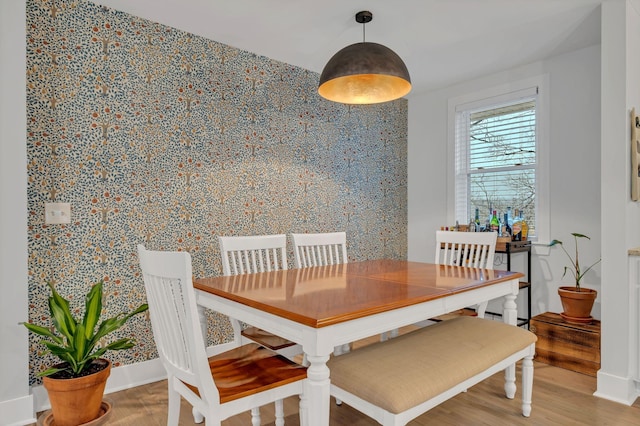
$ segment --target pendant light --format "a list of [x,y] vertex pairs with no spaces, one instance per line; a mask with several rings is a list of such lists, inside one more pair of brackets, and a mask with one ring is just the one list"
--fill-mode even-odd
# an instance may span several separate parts
[[328,61],[323,70],[320,77],[318,92],[322,97],[331,101],[349,104],[373,104],[391,101],[405,96],[411,89],[411,83],[409,73],[405,64],[397,54],[385,46],[377,43],[365,42],[365,23],[372,21],[372,13],[368,11],[360,11],[355,16],[355,20],[363,25],[363,42],[350,45],[340,50]]

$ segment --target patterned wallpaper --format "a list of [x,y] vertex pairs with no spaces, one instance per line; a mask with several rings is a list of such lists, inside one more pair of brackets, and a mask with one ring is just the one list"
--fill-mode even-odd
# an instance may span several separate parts
[[[187,250],[193,255],[194,276],[221,274],[217,236],[301,232],[347,231],[349,257],[351,261],[385,257],[406,258],[407,234],[407,103],[404,99],[381,105],[350,106],[328,102],[317,95],[318,74],[85,1],[27,0],[27,70],[29,250],[29,298],[31,320],[40,324],[48,317],[46,281],[53,281],[63,296],[72,298],[78,310],[90,285],[105,279],[105,316],[131,309],[146,300],[135,247],[140,241],[152,249]],[[115,366],[148,360],[157,357],[147,317],[138,316],[112,337],[135,336],[139,343],[134,349],[108,354]],[[44,203],[54,201],[72,204],[72,222],[68,225],[44,225]],[[31,384],[40,381],[33,376],[54,360],[41,354],[42,348],[32,335],[30,343]],[[209,342],[229,341],[231,329],[227,319],[211,315]]]

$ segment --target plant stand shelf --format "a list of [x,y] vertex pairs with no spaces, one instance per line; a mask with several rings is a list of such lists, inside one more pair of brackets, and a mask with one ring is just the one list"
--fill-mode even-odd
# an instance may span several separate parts
[[590,324],[574,324],[565,322],[559,314],[547,312],[536,316],[531,319],[530,330],[537,335],[536,351],[535,360],[544,363],[595,377],[600,367],[600,321],[595,320]]

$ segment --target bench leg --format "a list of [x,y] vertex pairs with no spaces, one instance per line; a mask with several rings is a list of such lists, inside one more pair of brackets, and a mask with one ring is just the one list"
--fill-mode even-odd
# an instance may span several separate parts
[[507,399],[512,399],[515,397],[516,389],[516,385],[515,381],[516,377],[516,366],[517,365],[513,364],[508,366],[505,370],[505,383],[504,388]]
[[524,417],[529,417],[532,409],[532,400],[533,378],[533,374],[534,370],[533,365],[533,355],[529,355],[524,358],[522,362],[522,411]]

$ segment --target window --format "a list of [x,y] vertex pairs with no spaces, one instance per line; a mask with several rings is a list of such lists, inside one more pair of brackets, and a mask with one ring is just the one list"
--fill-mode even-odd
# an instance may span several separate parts
[[508,211],[512,219],[518,209],[529,225],[529,240],[548,240],[548,219],[544,221],[547,195],[546,184],[546,165],[540,163],[546,150],[541,123],[545,121],[541,109],[545,108],[540,96],[540,84],[522,88],[501,93],[496,88],[493,96],[459,99],[450,102],[450,118],[453,123],[453,188],[454,193],[452,209],[456,220],[460,223],[466,223],[475,218],[476,208],[479,214],[480,225],[484,227],[490,218],[491,213],[494,209],[501,220]]

